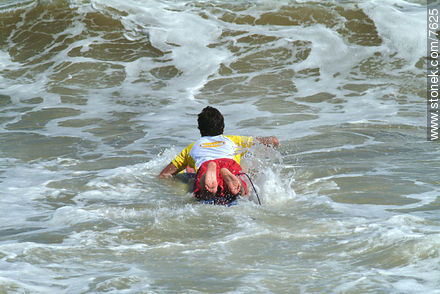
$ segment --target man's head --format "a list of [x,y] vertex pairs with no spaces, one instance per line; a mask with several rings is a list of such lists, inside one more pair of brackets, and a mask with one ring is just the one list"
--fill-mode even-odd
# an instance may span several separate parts
[[214,136],[223,134],[224,128],[224,120],[223,116],[220,111],[213,107],[207,106],[202,111],[198,116],[198,127],[202,136]]

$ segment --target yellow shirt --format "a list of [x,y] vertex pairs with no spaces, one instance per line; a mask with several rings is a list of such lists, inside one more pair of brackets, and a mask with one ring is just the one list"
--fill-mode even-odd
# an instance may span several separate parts
[[241,136],[220,135],[218,136],[205,136],[194,142],[185,148],[172,162],[176,167],[180,171],[189,166],[197,170],[205,161],[222,158],[230,158],[235,160],[239,165],[242,156],[247,152],[247,149],[251,147],[253,143],[253,137]]

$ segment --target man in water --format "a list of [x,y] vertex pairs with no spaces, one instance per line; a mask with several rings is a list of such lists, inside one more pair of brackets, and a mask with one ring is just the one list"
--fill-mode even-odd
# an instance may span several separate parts
[[[201,134],[201,138],[188,146],[170,163],[163,169],[159,176],[161,179],[175,175],[189,166],[197,171],[194,187],[194,195],[198,200],[207,201],[211,203],[227,205],[239,196],[247,194],[245,182],[238,176],[241,172],[240,160],[248,148],[252,146],[254,138],[245,136],[227,136],[223,135],[224,125],[224,118],[220,111],[215,108],[209,106],[204,108],[198,116],[198,128]],[[272,146],[277,147],[279,143],[276,137],[255,137],[257,141],[267,146]]]

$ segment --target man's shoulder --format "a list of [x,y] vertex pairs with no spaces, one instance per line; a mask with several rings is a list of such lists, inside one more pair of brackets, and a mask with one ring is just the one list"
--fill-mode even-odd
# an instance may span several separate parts
[[230,135],[223,135],[235,143],[240,145],[245,144],[245,145],[250,144],[253,142],[253,138],[252,136],[248,136]]
[[245,139],[252,138],[252,136],[235,135],[223,135],[223,136],[228,138],[231,139]]
[[192,148],[197,141],[198,140],[194,141],[186,147],[186,148],[190,150],[191,148],[192,150]]
[[181,153],[184,153],[189,154],[189,153],[193,147],[194,145],[197,141],[193,141],[192,143],[188,145],[183,149]]

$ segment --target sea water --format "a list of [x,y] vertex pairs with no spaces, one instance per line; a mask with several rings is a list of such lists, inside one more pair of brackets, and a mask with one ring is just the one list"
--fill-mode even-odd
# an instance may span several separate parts
[[[0,293],[440,293],[440,145],[426,139],[426,1],[293,1],[257,0],[241,1],[128,0],[16,1],[0,0]],[[185,147],[199,137],[196,116],[207,104],[216,107],[224,114],[227,134],[277,137],[282,144],[277,150],[256,145],[247,152],[242,164],[254,182],[262,205],[257,204],[255,192],[232,207],[197,204],[183,179],[159,180],[156,175]]]

